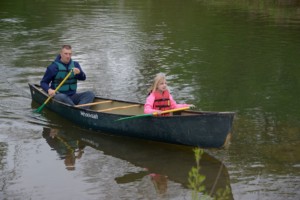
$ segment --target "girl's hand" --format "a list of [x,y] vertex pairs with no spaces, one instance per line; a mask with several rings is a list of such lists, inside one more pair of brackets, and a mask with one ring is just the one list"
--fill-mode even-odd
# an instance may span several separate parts
[[189,105],[190,109],[195,109],[197,107],[195,105],[191,104]]
[[162,111],[161,110],[157,110],[152,114],[155,116],[160,116]]

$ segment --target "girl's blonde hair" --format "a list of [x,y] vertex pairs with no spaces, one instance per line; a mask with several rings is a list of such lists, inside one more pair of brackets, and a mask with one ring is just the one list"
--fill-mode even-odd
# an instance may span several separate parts
[[155,76],[153,84],[151,86],[148,90],[149,94],[152,92],[156,91],[158,87],[158,84],[161,82],[166,80],[166,77],[164,73],[159,73]]

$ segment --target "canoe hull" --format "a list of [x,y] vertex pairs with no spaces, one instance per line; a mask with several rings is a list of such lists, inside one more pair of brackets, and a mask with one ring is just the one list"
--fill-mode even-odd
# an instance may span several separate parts
[[[232,129],[232,125],[234,116],[234,112],[191,112],[191,115],[177,115],[165,117],[149,117],[137,118],[129,120],[115,121],[118,119],[125,116],[123,115],[104,112],[98,112],[94,110],[78,108],[62,103],[52,99],[46,105],[46,107],[79,126],[89,129],[106,132],[123,136],[135,137],[144,139],[164,142],[169,143],[180,144],[192,146],[197,146],[205,148],[218,148],[223,147]],[[29,84],[31,95],[33,100],[41,105],[47,98],[47,95],[39,89],[38,85]],[[135,104],[134,102],[127,102]]]

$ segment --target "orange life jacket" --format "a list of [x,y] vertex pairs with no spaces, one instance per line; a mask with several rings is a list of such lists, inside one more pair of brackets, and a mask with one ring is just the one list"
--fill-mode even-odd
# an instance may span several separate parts
[[171,109],[171,105],[170,101],[169,96],[170,95],[168,90],[167,90],[162,93],[161,93],[157,91],[154,92],[155,98],[153,105],[153,109],[162,110],[162,111],[169,110]]

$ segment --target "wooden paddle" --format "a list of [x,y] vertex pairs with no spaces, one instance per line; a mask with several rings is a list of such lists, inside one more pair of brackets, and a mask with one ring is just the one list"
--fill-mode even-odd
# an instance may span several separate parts
[[[145,114],[137,115],[133,116],[120,118],[114,121],[119,121],[131,119],[145,117],[153,116],[157,116],[158,114],[157,112],[153,112],[155,113]],[[174,109],[163,111],[159,114],[164,114],[174,112],[186,110],[190,108],[191,107],[184,107],[180,108]]]
[[[73,68],[62,81],[57,87],[56,86],[55,93],[59,90],[59,89],[69,77],[73,71]],[[40,113],[45,106],[53,96],[49,96],[45,102],[36,110],[35,111],[35,112]]]

